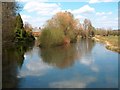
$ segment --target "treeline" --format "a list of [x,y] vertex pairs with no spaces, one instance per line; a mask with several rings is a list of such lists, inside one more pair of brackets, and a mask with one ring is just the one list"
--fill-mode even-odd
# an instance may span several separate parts
[[39,36],[40,47],[52,47],[61,45],[65,45],[71,43],[76,42],[78,38],[78,36],[82,38],[91,38],[95,36],[95,35],[99,35],[104,36],[115,35],[113,36],[118,35],[116,36],[120,35],[120,31],[118,30],[107,29],[97,28],[94,27],[89,19],[85,19],[83,23],[79,23],[81,22],[79,20],[74,18],[73,14],[70,12],[64,11],[66,12],[59,12],[54,15],[51,19],[46,22],[43,29],[42,29],[40,37]]
[[111,35],[115,36],[119,36],[120,34],[120,30],[116,30],[108,29],[97,28],[96,30],[95,28],[95,35],[107,36]]
[[23,42],[29,41],[33,41],[34,39],[34,37],[33,37],[31,32],[28,33],[26,30],[26,28],[24,28],[23,21],[19,13],[22,8],[21,7],[17,2],[2,2],[2,43],[4,44],[5,42],[9,43],[8,42],[10,43],[15,42],[19,42],[23,41],[21,42],[25,41]]

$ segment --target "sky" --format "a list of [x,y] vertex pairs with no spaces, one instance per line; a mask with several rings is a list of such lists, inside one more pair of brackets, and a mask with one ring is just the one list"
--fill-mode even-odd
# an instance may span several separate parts
[[83,23],[84,19],[86,18],[91,20],[93,26],[97,28],[102,28],[109,29],[107,28],[117,29],[118,27],[118,0],[86,0],[48,0],[17,0],[23,7],[22,11],[20,13],[24,23],[26,22],[30,23],[33,27],[43,27],[43,26],[47,20],[49,20],[54,15],[58,12],[61,11],[69,11],[73,14],[76,19],[79,19],[80,23]]

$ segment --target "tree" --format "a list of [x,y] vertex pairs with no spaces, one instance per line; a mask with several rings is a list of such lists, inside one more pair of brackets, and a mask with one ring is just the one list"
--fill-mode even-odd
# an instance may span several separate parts
[[26,42],[35,40],[34,36],[32,34],[32,28],[30,24],[25,24],[24,28],[23,25],[23,21],[20,14],[18,14],[17,18],[16,16],[16,20],[15,27],[16,25],[15,34],[15,41],[19,42],[20,41],[25,41]]
[[95,34],[94,33],[94,29],[96,28],[93,27],[91,22],[90,21],[88,28],[88,35],[89,37],[93,37]]
[[19,5],[15,2],[4,2],[0,3],[2,4],[2,41],[4,45],[4,42],[12,42],[14,38],[14,32],[15,26],[14,26],[16,15],[20,9],[21,8],[20,5]]
[[63,44],[64,36],[64,32],[63,31],[59,29],[55,29],[55,28],[51,30],[52,29],[46,28],[43,29],[45,30],[42,30],[40,37],[40,41],[41,45],[40,46],[48,48],[50,47],[62,45]]
[[32,29],[33,29],[31,25],[27,22],[25,22],[24,27],[25,30],[28,35],[32,35]]
[[90,20],[86,19],[84,21],[83,28],[84,26],[84,30],[88,30],[88,27],[90,24],[91,23]]
[[15,25],[16,23],[16,28],[23,29],[23,21],[20,14],[18,13],[17,17],[16,18],[16,22]]
[[94,29],[95,29],[92,25],[91,21],[87,19],[84,20],[83,29],[83,34],[82,32],[83,35],[81,36],[86,37],[93,37],[94,35]]
[[63,30],[65,36],[69,38],[70,38],[71,42],[74,40],[75,40],[76,36],[76,32],[78,21],[79,20],[75,19],[72,13],[66,11],[64,12],[59,12],[55,14],[52,18],[53,19],[48,20],[45,26],[46,27],[48,27],[52,29],[53,28],[61,28],[59,29]]
[[18,15],[16,17],[15,28],[16,26],[15,31],[15,38],[21,40],[23,39],[23,34],[25,34],[25,31],[23,27],[23,21],[20,14],[18,12]]
[[64,12],[59,12],[52,18],[55,18],[56,23],[57,21],[57,25],[60,29],[61,27],[63,31],[64,31],[64,32],[66,36],[69,32],[70,31],[74,31],[76,29],[78,21],[77,23],[77,21],[74,17],[72,13],[66,11]]

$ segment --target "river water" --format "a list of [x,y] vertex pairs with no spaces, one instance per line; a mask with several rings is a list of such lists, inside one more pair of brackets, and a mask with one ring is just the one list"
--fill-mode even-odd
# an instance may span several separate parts
[[111,51],[106,49],[104,44],[92,41],[93,40],[80,40],[79,42],[66,46],[62,47],[64,46],[53,48],[45,49],[41,49],[35,45],[34,44],[28,47],[29,46],[24,46],[18,45],[20,46],[11,47],[3,49],[3,73],[2,71],[3,79],[3,88],[54,88],[117,88],[118,86],[118,53]]

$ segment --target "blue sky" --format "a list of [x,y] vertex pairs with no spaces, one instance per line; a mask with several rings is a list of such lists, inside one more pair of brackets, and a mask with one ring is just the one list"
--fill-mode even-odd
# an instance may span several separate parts
[[23,5],[23,9],[20,13],[25,24],[25,22],[31,23],[30,24],[34,27],[42,27],[48,19],[49,19],[58,12],[61,11],[69,11],[73,14],[75,18],[79,19],[80,23],[83,23],[83,20],[86,18],[90,19],[94,27],[99,28],[108,28],[117,29],[118,27],[118,0],[89,0],[83,1],[85,2],[75,0],[70,2],[68,0],[60,2],[60,0],[49,1],[45,0],[44,1],[38,0],[19,0]]

